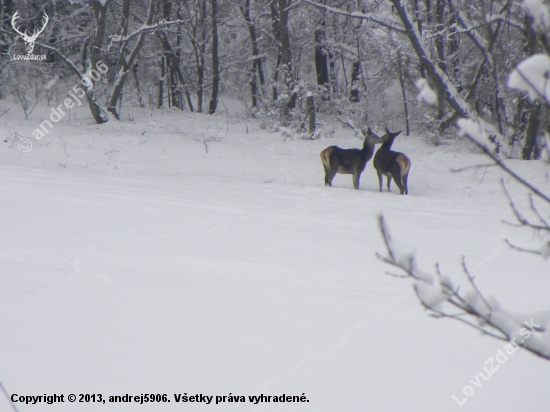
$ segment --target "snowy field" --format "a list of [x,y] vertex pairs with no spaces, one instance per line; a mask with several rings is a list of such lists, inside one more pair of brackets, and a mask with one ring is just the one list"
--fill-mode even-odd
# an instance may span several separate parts
[[[463,254],[483,293],[495,296],[508,311],[525,314],[549,309],[550,273],[547,261],[511,250],[504,242],[506,236],[525,246],[536,240],[531,232],[504,225],[501,220],[514,220],[500,184],[501,171],[486,167],[453,174],[450,169],[488,162],[464,143],[436,147],[426,144],[420,136],[398,136],[394,147],[412,159],[408,196],[378,192],[377,176],[370,161],[363,175],[359,192],[352,189],[351,176],[337,175],[332,189],[324,187],[319,151],[328,146],[359,147],[362,142],[348,130],[337,129],[333,138],[305,141],[261,129],[259,123],[231,118],[167,111],[137,111],[101,126],[93,123],[86,109],[70,114],[25,154],[17,148],[17,138],[30,135],[50,110],[39,106],[28,120],[8,100],[2,103],[0,113],[11,105],[11,110],[0,118],[0,313],[0,381],[11,395],[102,394],[105,399],[113,395],[167,394],[170,404],[109,403],[16,404],[19,412],[60,411],[397,411],[547,411],[550,404],[550,363],[522,350],[515,352],[486,382],[477,375],[504,345],[459,323],[429,318],[418,302],[410,282],[385,275],[390,268],[374,256],[386,252],[377,226],[377,215],[383,213],[397,242],[416,251],[421,267],[432,272],[436,261],[457,284],[467,284],[460,265]],[[508,161],[509,165],[549,193],[548,170],[542,162]],[[309,403],[249,403],[249,395],[305,395]],[[175,402],[174,394],[215,396],[211,405]],[[518,204],[527,205],[525,193],[505,177]],[[216,396],[245,396],[247,402],[214,404]],[[461,407],[451,398],[463,399],[466,384],[475,391]],[[0,411],[10,411],[10,404],[0,395]],[[208,143],[208,154],[202,139],[219,138]]]

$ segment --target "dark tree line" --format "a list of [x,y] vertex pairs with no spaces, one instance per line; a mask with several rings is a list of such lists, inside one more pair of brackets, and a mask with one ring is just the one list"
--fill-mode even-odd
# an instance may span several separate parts
[[[270,118],[285,123],[300,122],[307,109],[306,93],[313,93],[320,115],[345,117],[357,124],[399,122],[410,130],[435,136],[454,136],[456,119],[462,117],[479,119],[501,144],[501,150],[508,155],[530,159],[540,157],[543,145],[542,138],[548,127],[548,107],[526,99],[526,94],[505,88],[509,71],[525,58],[546,51],[547,43],[543,35],[534,29],[534,19],[520,3],[498,0],[487,3],[481,0],[387,0],[382,2],[366,0],[148,0],[141,2],[126,0],[107,0],[84,2],[1,0],[1,93],[12,93],[17,86],[9,83],[24,76],[73,76],[80,82],[102,60],[109,68],[108,73],[85,89],[91,112],[98,123],[108,121],[107,113],[118,119],[126,104],[173,108],[215,114],[221,93],[239,96],[254,116]],[[23,63],[10,60],[9,56],[23,44],[11,27],[11,17],[18,9],[22,17],[23,28],[32,31],[39,23],[44,12],[51,18],[47,29],[37,41],[36,52],[49,54],[34,72]],[[423,77],[438,95],[438,104],[431,108],[417,104],[415,82]]]

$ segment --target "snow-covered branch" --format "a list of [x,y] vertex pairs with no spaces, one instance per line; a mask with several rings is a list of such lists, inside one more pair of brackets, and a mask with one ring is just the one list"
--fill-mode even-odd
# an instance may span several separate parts
[[519,64],[512,72],[509,77],[508,83],[509,87],[521,90],[527,92],[531,100],[542,100],[546,105],[550,106],[550,57],[543,54],[537,54],[526,59]]
[[150,24],[144,23],[141,27],[130,34],[126,36],[122,36],[118,35],[109,36],[110,42],[109,46],[107,48],[108,51],[114,43],[125,43],[137,36],[150,32],[153,32],[160,29],[175,25],[181,25],[188,22],[190,20],[186,19],[184,20],[177,20],[169,21],[163,20],[155,24]]
[[495,298],[486,298],[477,286],[474,277],[469,271],[463,257],[463,269],[467,283],[466,287],[455,286],[450,278],[442,274],[437,264],[435,275],[428,274],[417,267],[416,259],[413,253],[403,253],[394,244],[383,216],[379,216],[379,226],[387,251],[387,255],[376,254],[379,259],[403,272],[399,277],[409,278],[413,281],[415,292],[421,303],[433,317],[451,319],[467,325],[483,334],[502,341],[507,341],[517,347],[522,347],[537,356],[550,361],[550,333],[547,328],[550,318],[550,311],[525,315],[514,315],[504,310]]
[[475,120],[469,119],[459,119],[457,125],[461,131],[462,135],[466,136],[471,141],[478,147],[488,156],[503,170],[518,182],[539,197],[550,204],[550,196],[546,195],[543,191],[533,185],[514,171],[502,160],[495,154],[495,139],[485,131],[480,123],[476,123]]
[[346,17],[371,21],[381,26],[395,31],[401,33],[405,33],[405,30],[396,26],[382,21],[369,13],[355,12],[350,12],[318,3],[314,1],[310,0],[300,0],[304,3],[309,4],[315,7],[337,15],[347,16]]
[[56,54],[61,60],[65,62],[70,69],[75,73],[82,85],[87,84],[85,88],[87,99],[95,119],[99,123],[106,123],[109,119],[109,115],[101,105],[97,101],[94,95],[91,83],[84,73],[81,72],[72,60],[67,57],[56,48],[41,43],[35,42],[35,45],[52,52]]

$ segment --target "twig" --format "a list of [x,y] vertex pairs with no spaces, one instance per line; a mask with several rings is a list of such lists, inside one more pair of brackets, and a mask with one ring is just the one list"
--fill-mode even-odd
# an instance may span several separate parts
[[472,169],[480,169],[484,167],[490,167],[495,165],[494,163],[490,163],[488,164],[484,164],[468,166],[456,169],[451,169],[449,170],[453,173],[458,173]]
[[538,255],[542,255],[543,254],[539,251],[527,249],[517,246],[510,242],[506,237],[505,241],[511,248],[522,252],[534,254]]
[[[438,319],[444,318],[452,319],[467,325],[483,334],[502,341],[509,341],[515,332],[510,332],[507,327],[501,326],[499,322],[492,322],[491,317],[493,309],[475,283],[474,277],[470,273],[466,265],[465,258],[462,259],[463,269],[478,298],[484,302],[484,308],[478,309],[476,305],[460,295],[460,287],[454,288],[443,280],[439,265],[436,265],[436,271],[439,281],[439,287],[446,296],[437,302],[446,302],[455,308],[459,309],[459,313],[449,313],[445,310],[433,306],[424,301],[420,290],[418,281],[423,281],[430,284],[434,284],[414,268],[414,256],[407,256],[406,262],[402,256],[398,258],[393,248],[389,231],[385,223],[383,216],[379,216],[379,226],[389,257],[376,254],[379,259],[386,263],[398,268],[403,271],[404,275],[388,273],[392,276],[401,278],[409,277],[415,280],[415,292],[422,306],[429,311],[430,316]],[[531,353],[546,360],[550,360],[550,351],[543,346],[530,345],[522,342],[522,346]],[[463,318],[469,315],[473,318]],[[473,322],[477,319],[477,324]]]
[[6,109],[3,113],[0,114],[0,118],[2,116],[10,110],[12,108],[10,108]]

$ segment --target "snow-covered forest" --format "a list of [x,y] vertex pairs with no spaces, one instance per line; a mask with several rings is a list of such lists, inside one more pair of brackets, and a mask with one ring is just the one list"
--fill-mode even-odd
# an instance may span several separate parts
[[550,402],[547,386],[550,367],[550,270],[550,3],[545,0],[493,1],[459,0],[0,0],[0,357],[0,411],[165,411],[188,410],[359,411],[546,410]]

